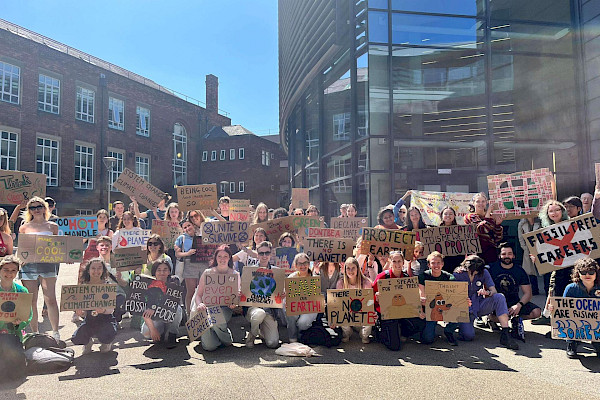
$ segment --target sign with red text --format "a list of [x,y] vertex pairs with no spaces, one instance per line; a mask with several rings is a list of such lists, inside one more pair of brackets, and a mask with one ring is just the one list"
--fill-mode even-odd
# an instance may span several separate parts
[[325,313],[325,298],[321,291],[321,284],[319,276],[311,276],[309,277],[297,277],[285,279],[286,305],[286,315],[292,316],[296,315],[318,313]]
[[0,321],[13,323],[16,320],[27,321],[31,313],[33,294],[29,293],[11,292],[6,292],[0,291]]
[[382,320],[419,317],[421,308],[420,295],[418,285],[418,277],[409,277],[407,278],[401,278],[379,279],[377,285],[379,292],[379,299],[378,299],[382,317]]
[[439,226],[441,223],[440,215],[442,210],[447,207],[451,207],[455,211],[457,223],[464,224],[464,216],[471,212],[469,210],[469,205],[475,193],[445,192],[439,192],[421,191],[411,190],[411,207],[417,207],[421,212],[422,217],[426,225]]
[[113,185],[113,187],[130,197],[135,197],[138,202],[153,210],[156,209],[161,201],[169,198],[169,195],[163,192],[148,182],[143,178],[130,169],[125,168]]
[[354,239],[343,238],[339,239],[329,238],[315,238],[307,237],[302,242],[303,250],[311,261],[320,262],[334,262],[343,263],[347,258],[352,256],[355,243]]
[[428,281],[425,281],[425,293],[426,297],[425,312],[427,321],[439,321],[465,323],[470,323],[469,310],[468,283],[455,281]]
[[250,267],[246,266],[243,269],[241,280],[241,285],[240,306],[251,306],[267,308],[283,308],[283,304],[285,281],[285,271],[281,269],[277,268],[270,269],[257,267]]
[[181,211],[184,212],[195,210],[203,210],[216,209],[218,205],[217,202],[217,189],[216,184],[203,184],[199,185],[193,185],[177,186],[177,194],[178,204]]
[[260,223],[252,224],[249,229],[252,236],[257,227],[265,229],[268,238],[275,241],[280,237],[280,235],[286,232],[294,234],[298,234],[299,240],[301,240],[307,236],[306,231],[308,228],[315,227],[323,227],[323,217],[303,216],[289,216],[275,219]]
[[160,236],[163,241],[165,246],[165,250],[174,248],[174,244],[177,237],[183,233],[183,229],[181,227],[177,222],[161,220],[154,219],[152,223],[152,227],[151,232]]
[[235,273],[222,274],[214,272],[206,272],[203,274],[204,278],[204,292],[202,298],[202,303],[209,305],[230,306],[239,304],[239,274]]
[[193,263],[207,263],[212,261],[215,252],[219,245],[217,244],[204,244],[201,236],[194,236],[193,239],[192,248],[196,249],[196,253],[190,256],[190,261]]
[[481,245],[478,237],[476,224],[471,224],[467,225],[456,225],[433,227],[416,230],[416,239],[424,244],[424,255],[426,256],[435,251],[441,252],[444,256],[453,256],[460,255],[481,253]]
[[327,315],[330,326],[373,326],[378,318],[374,308],[374,298],[373,289],[329,289],[327,292]]
[[407,231],[372,228],[365,228],[363,229],[360,253],[363,254],[371,254],[378,256],[389,254],[390,251],[395,250],[404,251],[404,256],[406,260],[412,260],[416,233]]
[[[550,302],[553,306],[551,317],[552,338],[570,340],[600,342],[600,298],[581,298],[559,297],[550,297]],[[600,296],[600,293],[593,293],[596,297]]]
[[35,196],[45,198],[46,194],[46,175],[37,173],[7,170],[0,170],[0,204],[15,205],[19,204],[25,200],[28,200]]
[[279,247],[275,249],[276,258],[275,265],[279,268],[286,269],[291,269],[292,264],[295,257],[298,252],[295,247]]
[[97,222],[97,218],[94,216],[77,216],[73,217],[60,217],[52,221],[57,223],[59,229],[58,234],[61,235],[87,237],[95,237],[98,235]]
[[122,229],[118,230],[113,237],[113,238],[118,235],[117,240],[118,247],[140,247],[147,248],[147,241],[151,235],[152,231],[148,229],[147,230],[134,228],[132,229]]
[[250,218],[249,219],[250,200],[238,199],[231,199],[229,205],[229,221],[236,221],[249,222]]
[[22,234],[19,237],[19,243],[17,255],[25,264],[32,263],[78,263],[82,261],[83,251],[83,239],[79,237],[52,235],[44,235]]
[[331,228],[336,229],[342,230],[342,237],[351,238],[355,240],[362,235],[362,229],[368,226],[368,222],[367,218],[361,217],[332,217],[330,223],[331,221]]
[[343,230],[337,229],[327,228],[315,227],[305,229],[306,237],[315,237],[338,238],[346,238],[343,234]]

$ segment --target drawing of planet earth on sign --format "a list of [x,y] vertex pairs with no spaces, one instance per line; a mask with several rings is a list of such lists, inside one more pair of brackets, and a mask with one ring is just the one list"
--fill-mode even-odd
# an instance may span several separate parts
[[2,312],[4,312],[11,313],[15,311],[16,307],[15,303],[11,301],[5,301],[0,308]]
[[253,278],[250,284],[250,289],[253,294],[263,296],[269,297],[275,292],[276,286],[276,281],[272,277],[264,276],[257,276]]

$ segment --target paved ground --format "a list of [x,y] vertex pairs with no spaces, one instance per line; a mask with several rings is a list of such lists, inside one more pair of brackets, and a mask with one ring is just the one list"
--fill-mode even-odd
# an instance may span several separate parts
[[[97,352],[81,357],[82,346],[74,346],[77,357],[73,367],[63,373],[30,376],[21,381],[0,385],[0,399],[80,399],[129,398],[160,399],[185,397],[203,399],[237,398],[310,399],[334,399],[351,396],[357,398],[418,398],[423,399],[539,398],[600,399],[600,361],[586,344],[582,350],[583,356],[577,360],[566,359],[564,342],[547,339],[544,335],[550,327],[535,327],[526,323],[527,341],[517,353],[498,346],[498,334],[487,330],[478,330],[476,341],[451,348],[440,337],[432,347],[410,341],[400,352],[390,352],[378,343],[362,345],[357,337],[338,348],[316,348],[322,357],[302,358],[281,357],[258,343],[252,350],[242,345],[246,325],[242,318],[235,317],[232,324],[236,344],[232,347],[220,349],[213,353],[204,352],[196,342],[190,344],[181,329],[180,345],[172,351],[143,341],[139,333],[127,327],[129,321],[125,320],[124,329],[119,331],[114,352],[103,354]],[[61,336],[68,339],[75,329],[70,312],[61,313]],[[75,282],[75,267],[66,265],[61,268],[59,285]],[[40,329],[51,329],[45,320]],[[543,299],[539,296],[535,301],[542,305]]]

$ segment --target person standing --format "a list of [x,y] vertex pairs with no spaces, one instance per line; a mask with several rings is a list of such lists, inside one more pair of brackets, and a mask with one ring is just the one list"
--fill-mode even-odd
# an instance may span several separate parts
[[109,222],[110,230],[114,231],[115,232],[125,210],[125,206],[123,202],[121,201],[116,201],[114,202],[113,203],[113,208],[114,214],[111,218],[110,216]]

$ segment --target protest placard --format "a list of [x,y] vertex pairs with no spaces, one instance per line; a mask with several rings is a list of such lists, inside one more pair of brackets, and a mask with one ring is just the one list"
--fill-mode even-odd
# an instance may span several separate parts
[[81,262],[83,254],[83,239],[79,237],[52,235],[19,234],[19,243],[17,255],[25,264],[32,263],[70,263]]
[[90,284],[83,284],[79,285],[62,285],[61,290],[60,310],[65,311],[92,310],[100,308],[116,308],[117,284],[100,284],[96,285]]
[[199,185],[195,185],[177,186],[177,194],[178,204],[181,211],[184,212],[195,210],[199,210],[214,209],[218,207],[217,200],[217,189],[216,184],[203,184]]
[[342,230],[342,237],[354,239],[355,240],[362,235],[362,229],[368,226],[368,222],[367,218],[361,217],[334,217],[330,220],[332,229],[338,229]]
[[285,282],[285,271],[277,268],[270,269],[246,266],[243,269],[241,280],[241,285],[240,306],[251,306],[267,308],[283,308],[283,302]]
[[201,227],[203,240],[204,244],[243,244],[247,243],[249,236],[248,232],[249,226],[249,222],[231,221],[207,221],[202,223]]
[[100,257],[99,250],[98,252],[97,245],[97,241],[95,238],[91,238],[89,239],[88,240],[87,247],[84,251],[82,260],[81,261],[82,263],[88,260],[93,258]]
[[205,307],[198,309],[191,318],[187,320],[186,325],[188,336],[190,342],[194,341],[201,337],[204,333],[208,332],[210,328],[216,325],[225,324],[226,321],[220,306],[214,306],[212,307]]
[[154,219],[152,225],[151,233],[159,235],[163,241],[165,245],[165,250],[169,249],[173,249],[175,241],[183,232],[183,230],[179,224],[179,223],[173,221],[159,220]]
[[0,321],[13,323],[17,319],[23,321],[27,321],[31,313],[33,294],[29,293],[13,292],[6,292],[0,291]]
[[325,312],[325,298],[321,291],[320,276],[305,277],[285,278],[286,290],[286,315],[292,316],[296,315],[316,313],[321,313]]
[[[581,298],[559,297],[550,297],[550,302],[554,308],[551,314],[551,330],[553,339],[582,340],[596,342],[600,342],[600,298]],[[600,293],[595,293],[597,297]]]
[[160,320],[166,322],[173,322],[182,297],[181,286],[175,283],[166,283],[147,276],[136,275],[130,284],[130,290],[127,298],[125,302],[125,311],[129,312],[134,315],[141,315],[148,309],[154,310],[152,320]]
[[147,230],[137,229],[121,229],[117,231],[119,236],[117,240],[119,247],[136,247],[140,246],[146,248],[148,239],[151,235],[153,231],[146,229]]
[[193,263],[207,263],[212,261],[215,250],[220,246],[216,244],[204,244],[201,236],[193,236],[192,248],[196,249],[196,253],[190,256],[190,261]]
[[298,252],[295,247],[279,247],[275,249],[276,261],[275,265],[279,268],[286,269],[291,269],[292,264],[295,257]]
[[426,256],[434,251],[438,251],[445,256],[450,256],[481,253],[481,245],[478,237],[476,224],[471,224],[467,225],[457,225],[433,227],[416,230],[416,239],[424,244],[424,255]]
[[323,217],[305,216],[289,216],[271,220],[264,222],[250,225],[250,233],[252,236],[257,227],[265,229],[268,239],[276,238],[275,240],[282,234],[286,232],[297,234],[300,241],[306,237],[306,229],[313,227],[323,227]]
[[404,256],[406,260],[412,260],[415,241],[415,232],[395,230],[391,230],[374,228],[363,228],[362,239],[360,251],[361,254],[373,254],[376,256],[380,256],[386,254],[393,250],[399,250],[404,251]]
[[492,215],[496,216],[500,216],[506,219],[519,219],[537,215],[543,204],[552,199],[556,199],[556,186],[553,173],[547,168],[518,172],[511,174],[489,175],[487,178],[490,198],[488,207],[492,207]]
[[420,210],[423,219],[426,225],[439,226],[441,223],[440,213],[446,207],[450,207],[456,212],[456,219],[458,224],[464,224],[464,216],[469,213],[469,205],[475,193],[443,192],[439,192],[421,191],[411,190],[411,200],[410,207],[414,206]]
[[598,190],[600,190],[600,163],[595,163],[595,171],[596,183],[595,188]]
[[292,225],[294,228],[293,234],[294,232],[297,236],[299,241],[304,240],[307,236],[307,229],[313,228],[324,227],[324,217],[308,216],[291,216],[292,220]]
[[76,216],[74,217],[59,217],[53,221],[58,224],[58,234],[68,236],[95,237],[98,235],[97,222],[97,218],[94,216]]
[[19,204],[24,200],[28,200],[35,196],[45,198],[46,194],[46,175],[37,173],[29,172],[6,170],[0,170],[0,204],[6,204],[15,205]]
[[585,257],[600,258],[600,250],[598,243],[600,236],[600,227],[592,213],[587,213],[553,225],[528,233],[524,235],[530,253],[536,257],[535,265],[540,275],[553,271],[573,266],[577,260]]
[[439,321],[465,323],[470,323],[469,310],[468,283],[455,281],[428,281],[425,281],[425,293],[426,297],[425,312],[427,321]]
[[249,217],[250,201],[243,199],[231,199],[229,205],[229,221],[236,221],[249,222]]
[[135,197],[138,202],[153,210],[157,208],[160,201],[169,198],[168,194],[163,192],[148,182],[143,178],[130,169],[125,168],[113,185],[113,187],[130,197]]
[[329,289],[327,292],[327,316],[330,325],[341,326],[371,326],[375,325],[377,317],[374,307],[374,298],[373,289]]
[[239,304],[239,274],[235,273],[222,274],[208,271],[203,274],[204,278],[204,292],[202,298],[202,303],[209,305],[231,306]]
[[343,263],[347,258],[352,256],[355,243],[354,239],[343,238],[339,239],[329,238],[313,238],[307,237],[302,242],[303,250],[307,255],[311,261],[320,262],[334,262]]
[[379,279],[377,282],[379,293],[379,302],[382,320],[407,318],[418,317],[421,309],[420,295],[418,285],[418,277],[409,277],[407,278],[401,278]]
[[303,209],[307,209],[309,205],[309,189],[305,188],[292,188],[292,196],[291,201],[292,205],[292,209],[299,208]]
[[306,237],[336,238],[340,239],[341,238],[346,238],[343,234],[343,230],[339,229],[315,227],[305,229]]
[[134,247],[116,248],[111,254],[111,267],[120,271],[133,270],[148,262],[147,251],[140,246],[132,246]]

